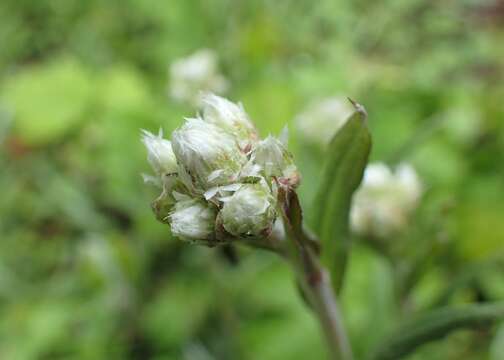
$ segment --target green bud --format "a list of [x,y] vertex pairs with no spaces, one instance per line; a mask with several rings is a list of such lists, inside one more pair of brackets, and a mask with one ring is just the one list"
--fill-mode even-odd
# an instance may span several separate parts
[[169,223],[168,218],[176,201],[176,200],[173,194],[176,192],[181,193],[186,192],[184,185],[180,182],[176,173],[171,175],[165,175],[162,179],[162,184],[163,190],[161,194],[151,203],[151,207],[156,216],[157,220],[164,223]]

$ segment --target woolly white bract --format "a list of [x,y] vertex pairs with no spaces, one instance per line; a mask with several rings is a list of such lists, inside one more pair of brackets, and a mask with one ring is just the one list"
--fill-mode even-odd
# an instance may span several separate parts
[[183,240],[192,241],[202,241],[209,240],[213,237],[215,224],[216,212],[212,205],[200,200],[188,198],[179,201],[175,203],[173,210],[169,216],[172,234]]
[[248,184],[244,185],[230,197],[226,199],[220,213],[221,219],[224,229],[233,235],[238,236],[254,235],[255,236],[270,234],[276,215],[274,204],[274,199],[268,187],[264,184],[257,184]]
[[307,107],[307,109],[297,116],[294,121],[295,121],[296,128],[302,138],[309,142],[322,145],[327,145],[333,137],[336,132],[345,124],[347,120],[354,110],[352,106],[346,98],[342,97],[331,97],[316,102]]
[[209,92],[222,93],[226,91],[228,87],[228,82],[224,76],[219,73],[218,68],[218,61],[216,53],[209,49],[201,49],[189,56],[174,61],[170,66],[170,85],[169,90],[171,97],[177,101],[189,103],[193,105],[201,105],[201,92]]
[[269,135],[267,138],[259,142],[253,151],[252,156],[253,161],[263,170],[266,177],[274,177],[278,178],[280,182],[294,187],[298,185],[300,180],[300,177],[292,155],[280,140]]
[[142,141],[146,147],[148,152],[147,158],[155,173],[160,176],[166,174],[177,173],[177,163],[175,155],[172,149],[171,142],[163,138],[163,133],[161,128],[157,136],[145,130],[142,130]]
[[173,149],[177,159],[179,159],[181,179],[188,188],[192,189],[197,193],[199,189],[203,192],[214,186],[225,185],[235,181],[241,168],[247,161],[245,154],[241,152],[235,138],[231,135],[215,125],[196,118],[186,119],[186,123],[172,134],[172,141]]
[[255,127],[248,117],[241,104],[235,104],[224,98],[211,94],[207,94],[202,97],[203,107],[203,116],[204,120],[217,126],[228,132],[237,138],[241,149],[247,151],[252,147],[252,143],[257,140],[258,136]]
[[385,238],[402,230],[408,225],[410,215],[417,206],[422,193],[422,185],[413,167],[407,164],[400,164],[394,172],[386,165],[381,163],[369,164],[365,171],[363,182],[354,196],[350,217],[352,230],[358,234]]
[[[173,235],[183,239],[202,242],[212,245],[219,242],[253,236],[268,236],[276,219],[276,191],[279,186],[294,187],[299,184],[299,175],[291,154],[287,150],[283,142],[271,136],[261,141],[254,127],[243,107],[213,94],[205,95],[205,104],[202,116],[197,118],[188,118],[183,125],[172,133],[171,143],[160,136],[156,137],[145,131],[143,140],[148,150],[148,159],[158,175],[162,175],[163,193],[151,204],[158,220],[170,223]],[[169,143],[176,161],[175,172],[170,166],[170,173],[162,166],[164,158],[158,155],[160,147],[165,150]]]

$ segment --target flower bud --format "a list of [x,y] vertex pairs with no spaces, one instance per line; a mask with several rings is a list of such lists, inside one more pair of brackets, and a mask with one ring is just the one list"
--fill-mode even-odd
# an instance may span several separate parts
[[210,92],[221,93],[226,91],[229,85],[225,77],[218,72],[217,56],[214,51],[207,49],[202,49],[187,57],[178,60],[172,63],[170,67],[170,94],[176,101],[189,103],[195,105],[201,105],[201,92]]
[[251,149],[252,145],[258,138],[257,131],[243,108],[241,104],[236,104],[224,98],[211,94],[207,94],[202,97],[203,105],[203,119],[208,122],[213,124],[219,127],[225,131],[233,135],[237,140],[242,151],[247,152]]
[[179,171],[181,179],[187,187],[198,193],[203,193],[210,188],[216,186],[229,184],[235,181],[243,164],[247,161],[246,156],[240,150],[233,136],[213,124],[204,121],[200,119],[187,119],[186,123],[180,128],[172,133],[172,143],[174,152],[179,164]]
[[162,186],[163,190],[161,194],[151,203],[151,207],[156,216],[157,220],[164,223],[168,223],[168,219],[173,207],[176,202],[176,198],[173,193],[180,193],[186,192],[186,188],[181,182],[176,174],[171,174],[169,175],[164,175],[162,178]]
[[273,226],[276,216],[274,199],[267,185],[263,183],[258,183],[254,184],[245,184],[229,198],[223,200],[224,204],[219,214],[219,217],[225,230],[235,236],[257,236],[269,234]]
[[148,152],[147,158],[154,171],[159,177],[167,174],[172,174],[177,172],[177,164],[174,152],[173,153],[171,142],[163,138],[163,133],[161,128],[157,136],[145,130],[142,130],[142,141],[146,147]]
[[352,106],[346,98],[340,97],[331,97],[315,103],[310,106],[303,112],[296,117],[295,122],[298,131],[304,139],[311,143],[323,145],[327,145],[336,133],[345,123],[354,110]]
[[267,178],[273,177],[277,177],[280,183],[294,187],[298,185],[300,181],[300,175],[294,162],[292,154],[285,148],[281,141],[269,135],[267,138],[259,142],[253,152],[252,157],[255,164],[259,165]]
[[394,174],[384,163],[369,164],[365,171],[363,182],[355,194],[350,215],[351,227],[354,232],[358,234],[384,238],[392,235],[404,229],[408,224],[410,215],[417,206],[422,192],[422,185],[415,171],[410,165],[404,164],[399,165]]
[[203,241],[208,241],[214,239],[215,227],[215,222],[217,213],[215,207],[211,204],[198,199],[193,199],[187,196],[182,195],[175,204],[169,218],[171,229],[173,236],[177,237],[183,240],[194,242]]
[[174,199],[170,192],[164,189],[160,196],[151,203],[151,207],[155,215],[157,220],[164,223],[168,223],[169,215],[175,203]]

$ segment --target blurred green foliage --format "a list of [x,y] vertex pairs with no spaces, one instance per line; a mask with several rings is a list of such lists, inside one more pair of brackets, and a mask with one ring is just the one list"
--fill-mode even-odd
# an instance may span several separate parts
[[[0,183],[0,351],[1,359],[182,359],[186,360],[233,359],[320,359],[325,353],[315,321],[299,298],[288,268],[272,255],[239,248],[233,256],[223,250],[192,247],[171,239],[168,228],[157,222],[148,207],[156,192],[143,184],[139,173],[148,171],[138,129],[173,131],[195,109],[171,102],[166,95],[168,63],[203,47],[218,51],[223,72],[231,82],[230,98],[242,101],[263,134],[276,133],[313,99],[335,94],[350,95],[366,106],[374,141],[372,161],[412,161],[428,188],[411,230],[392,241],[409,243],[399,253],[399,266],[365,243],[355,245],[342,295],[346,321],[359,360],[400,317],[439,304],[503,300],[504,208],[504,1],[430,1],[246,1],[220,0],[154,1],[3,0],[0,4]],[[502,324],[498,329],[456,332],[445,340],[422,347],[411,359],[503,359],[504,338]],[[293,129],[291,145],[304,177],[300,192],[306,210],[312,205],[321,166],[321,150],[310,148]],[[407,288],[407,297],[397,287],[402,262],[421,264],[422,271]]]

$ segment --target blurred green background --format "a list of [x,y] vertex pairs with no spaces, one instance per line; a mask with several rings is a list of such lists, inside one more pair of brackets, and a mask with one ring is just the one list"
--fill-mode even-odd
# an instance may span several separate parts
[[[504,2],[500,0],[433,1],[429,0],[285,1],[188,0],[174,1],[134,0],[97,1],[59,0],[2,0],[0,7],[0,297],[0,359],[176,359],[191,360],[232,359],[322,359],[325,353],[315,320],[299,298],[287,265],[268,253],[240,248],[234,251],[188,246],[170,237],[168,227],[156,221],[148,205],[158,192],[142,183],[140,172],[150,172],[139,136],[140,127],[156,132],[161,125],[167,134],[196,112],[193,107],[171,101],[167,95],[168,64],[203,47],[217,51],[220,69],[231,84],[227,96],[243,103],[263,135],[277,133],[313,100],[337,94],[349,95],[366,106],[374,139],[372,161],[408,161],[415,165],[427,189],[413,226],[398,241],[410,240],[403,259],[422,262],[422,271],[404,298],[398,300],[395,289],[396,272],[389,259],[365,244],[355,245],[342,298],[345,319],[359,360],[391,326],[408,313],[443,304],[504,300]],[[445,340],[421,347],[410,359],[504,359],[504,325],[488,330],[455,332]],[[291,147],[305,179],[300,189],[303,203],[310,208],[322,162],[319,149],[306,145],[291,125]]]

